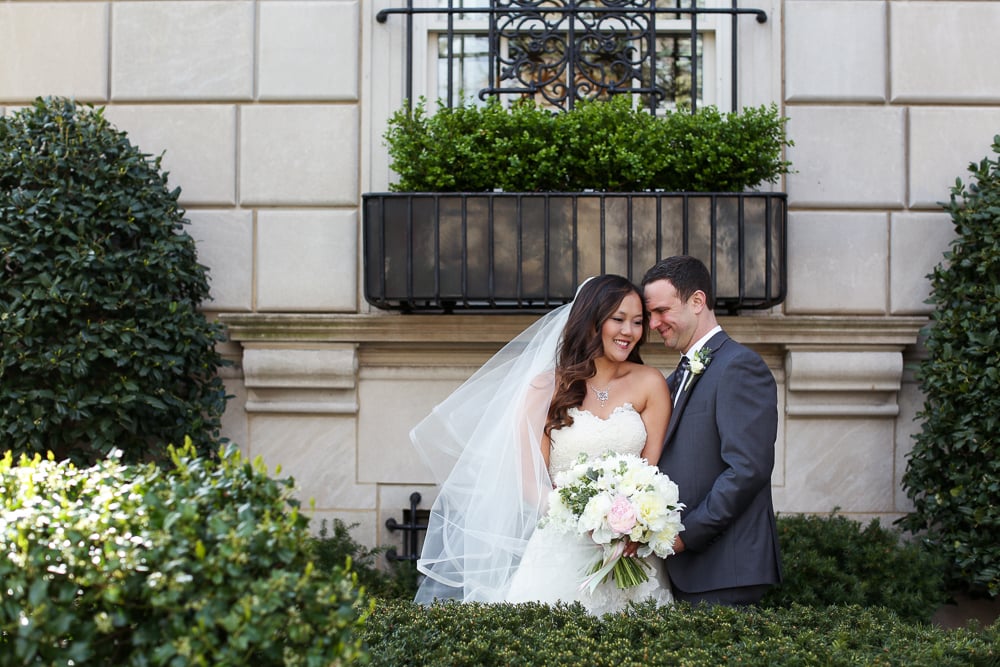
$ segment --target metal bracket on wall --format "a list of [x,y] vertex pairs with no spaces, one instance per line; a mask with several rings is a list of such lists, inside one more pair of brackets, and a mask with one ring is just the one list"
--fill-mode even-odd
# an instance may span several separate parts
[[429,514],[429,510],[418,510],[417,507],[421,500],[420,492],[414,492],[409,496],[410,508],[403,510],[403,520],[402,524],[392,517],[386,520],[385,525],[390,532],[403,531],[403,554],[399,555],[394,547],[386,550],[386,558],[390,561],[410,561],[415,562],[419,557],[419,533],[426,530]]

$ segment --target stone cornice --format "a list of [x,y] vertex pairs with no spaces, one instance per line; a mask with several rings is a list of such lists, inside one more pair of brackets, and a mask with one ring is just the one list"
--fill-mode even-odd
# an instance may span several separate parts
[[[508,341],[538,318],[538,314],[427,315],[388,313],[358,314],[261,314],[225,313],[218,316],[228,329],[231,339],[248,347],[273,346],[298,346],[314,344],[410,344],[446,342],[450,345],[501,343]],[[811,346],[907,346],[915,343],[921,328],[929,322],[926,317],[904,316],[770,316],[720,317],[720,323],[736,340],[753,345],[783,345],[807,348]]]

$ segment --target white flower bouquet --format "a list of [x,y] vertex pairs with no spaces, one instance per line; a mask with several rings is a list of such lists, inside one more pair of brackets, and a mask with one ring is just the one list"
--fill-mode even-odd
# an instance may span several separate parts
[[[603,548],[603,555],[599,557],[580,588],[592,590],[611,575],[617,586],[623,589],[648,581],[647,564],[639,558],[653,554],[662,557],[672,554],[674,539],[683,528],[679,512],[684,506],[678,499],[678,487],[668,476],[636,455],[609,453],[600,458],[587,460],[584,456],[571,468],[556,474],[554,481],[556,488],[549,498],[549,507],[545,522],[554,529],[572,533],[589,534],[592,540]],[[638,542],[637,558],[622,557],[628,542]]]

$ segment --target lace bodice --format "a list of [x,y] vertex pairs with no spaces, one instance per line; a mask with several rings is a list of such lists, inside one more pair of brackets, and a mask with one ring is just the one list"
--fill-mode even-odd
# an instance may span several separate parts
[[576,463],[578,456],[581,452],[586,454],[588,458],[601,456],[610,450],[620,453],[639,454],[645,445],[646,431],[640,415],[636,412],[631,403],[626,403],[614,409],[607,419],[603,419],[586,410],[581,410],[576,407],[570,408],[568,412],[574,419],[572,426],[552,431],[551,436],[550,461],[549,470],[552,476]]

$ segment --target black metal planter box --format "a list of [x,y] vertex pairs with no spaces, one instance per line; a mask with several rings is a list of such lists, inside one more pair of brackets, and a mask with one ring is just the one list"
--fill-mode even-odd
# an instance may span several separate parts
[[786,288],[787,199],[785,193],[367,193],[363,197],[364,288],[366,300],[377,308],[413,311],[547,310],[571,300],[578,284],[589,275],[615,272],[636,281],[660,258],[676,254],[691,254],[705,260],[716,280],[716,308],[723,313],[772,307],[784,300]]

